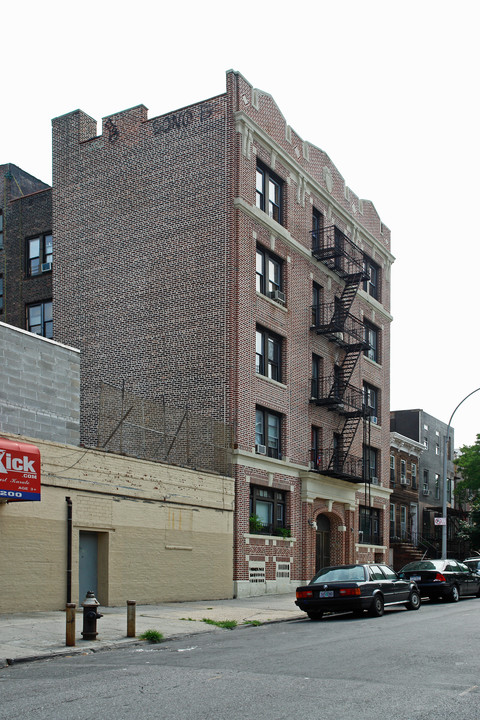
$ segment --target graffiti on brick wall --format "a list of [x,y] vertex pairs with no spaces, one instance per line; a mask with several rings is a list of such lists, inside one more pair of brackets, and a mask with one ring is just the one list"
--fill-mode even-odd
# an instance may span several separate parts
[[153,131],[155,135],[167,133],[173,130],[180,131],[195,123],[201,123],[206,121],[212,116],[214,108],[211,104],[205,103],[198,107],[191,110],[189,109],[163,117],[154,119],[153,122]]
[[115,142],[117,139],[119,135],[119,131],[117,127],[114,122],[110,119],[107,119],[104,126],[108,133],[108,138],[109,142]]

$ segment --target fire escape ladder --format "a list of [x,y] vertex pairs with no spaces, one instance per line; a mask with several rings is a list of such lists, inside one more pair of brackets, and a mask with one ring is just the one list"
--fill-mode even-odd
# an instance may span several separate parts
[[328,470],[339,472],[343,472],[354,439],[361,419],[361,413],[356,416],[351,416],[346,418],[337,446],[329,462]]

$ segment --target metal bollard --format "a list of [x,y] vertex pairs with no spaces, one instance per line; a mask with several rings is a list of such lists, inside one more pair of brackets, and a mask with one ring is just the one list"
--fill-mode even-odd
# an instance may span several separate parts
[[66,646],[75,646],[75,633],[76,611],[76,603],[66,603]]
[[136,601],[127,601],[127,637],[136,637]]

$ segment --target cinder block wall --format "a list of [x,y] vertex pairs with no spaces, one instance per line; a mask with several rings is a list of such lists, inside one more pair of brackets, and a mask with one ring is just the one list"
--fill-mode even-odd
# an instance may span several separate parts
[[79,445],[80,369],[80,360],[79,351],[0,322],[0,432],[23,435],[36,439],[53,440],[60,443]]

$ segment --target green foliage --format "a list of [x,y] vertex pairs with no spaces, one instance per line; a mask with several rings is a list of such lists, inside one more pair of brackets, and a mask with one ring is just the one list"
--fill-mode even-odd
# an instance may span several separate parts
[[457,485],[455,493],[460,502],[466,502],[480,496],[480,434],[479,434],[474,445],[461,447],[460,456],[455,460],[455,464],[460,471],[463,479]]
[[260,518],[256,515],[251,515],[249,519],[249,528],[251,533],[258,533],[262,532],[263,528],[263,524]]
[[258,620],[248,620],[244,622],[244,624],[253,626],[257,627],[262,625],[262,622]]
[[145,640],[151,643],[160,643],[163,639],[163,634],[157,631],[152,629],[148,629],[139,636],[140,640]]
[[275,535],[278,535],[284,538],[284,539],[292,537],[291,536],[291,532],[289,528],[276,528],[274,532]]
[[237,626],[237,620],[229,620],[217,621],[207,618],[203,618],[203,622],[208,623],[206,624],[214,625],[218,627],[231,630]]

